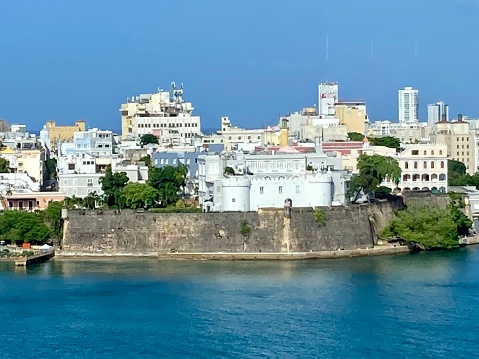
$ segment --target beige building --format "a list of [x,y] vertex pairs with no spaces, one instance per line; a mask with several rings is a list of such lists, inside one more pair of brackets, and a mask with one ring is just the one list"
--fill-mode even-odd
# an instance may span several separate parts
[[349,101],[347,102],[340,102],[335,104],[335,115],[339,120],[339,124],[347,126],[349,132],[357,132],[362,134],[366,134],[366,123],[369,122],[366,111],[366,106],[364,102],[355,102]]
[[41,147],[33,140],[25,140],[17,142],[17,148],[15,149],[8,147],[0,151],[0,157],[1,157],[9,161],[11,170],[15,173],[25,173],[35,181],[43,185],[44,169],[44,165],[46,158],[46,154],[45,149]]
[[402,172],[401,178],[398,185],[392,181],[387,179],[382,185],[387,186],[397,193],[413,191],[427,190],[444,192],[448,192],[447,155],[447,145],[415,144],[408,145],[401,153],[396,153],[395,149],[381,146],[369,146],[369,142],[365,141],[362,150],[355,150],[350,153],[342,156],[343,168],[350,170],[354,173],[358,173],[357,164],[357,160],[360,154],[388,156],[397,160]]
[[441,144],[447,146],[447,153],[449,158],[464,163],[467,173],[472,175],[476,172],[475,139],[475,132],[471,130],[468,122],[462,121],[451,122],[441,121],[435,124],[430,136],[432,144]]
[[[173,82],[171,91],[159,89],[157,93],[151,94],[142,94],[128,98],[126,103],[121,104],[119,111],[121,111],[122,139],[136,139],[146,134],[153,134],[154,130],[159,135],[165,134],[169,139],[173,134],[181,139],[181,144],[190,143],[194,137],[200,135],[200,117],[192,115],[194,108],[190,102],[183,101],[183,88],[176,88]],[[160,137],[160,142],[164,142]]]
[[391,129],[390,134],[395,137],[399,139],[401,143],[409,144],[420,143],[430,143],[430,135],[432,131],[432,127],[428,127],[424,127],[410,128],[405,128]]
[[48,131],[50,143],[52,144],[52,147],[56,147],[56,143],[60,141],[69,141],[73,140],[75,132],[82,132],[86,131],[86,121],[80,120],[75,122],[75,124],[71,126],[57,126],[55,121],[47,121],[44,129]]

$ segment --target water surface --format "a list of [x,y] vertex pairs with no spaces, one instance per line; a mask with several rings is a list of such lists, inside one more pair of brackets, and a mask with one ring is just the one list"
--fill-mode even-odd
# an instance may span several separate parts
[[0,358],[32,357],[37,358],[267,358],[361,358],[370,357],[393,358],[471,358],[479,356],[479,246],[450,252],[334,260],[259,262],[222,262],[158,261],[150,259],[56,260],[26,269],[13,267],[11,263],[0,262],[0,298],[2,307]]

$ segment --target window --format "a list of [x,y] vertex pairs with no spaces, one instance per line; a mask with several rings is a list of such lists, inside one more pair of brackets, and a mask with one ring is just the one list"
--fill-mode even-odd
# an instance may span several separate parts
[[18,206],[18,207],[20,210],[23,209],[23,201],[19,201]]
[[232,198],[232,202],[234,203],[235,202],[235,198]]
[[9,208],[13,208],[13,202],[11,201],[7,202],[9,203]]
[[177,159],[173,159],[173,165],[176,165],[177,163]]
[[418,162],[415,161],[414,164],[414,169],[417,169],[418,167]]
[[296,193],[299,194],[300,192],[300,187],[298,186],[296,186]]
[[439,155],[442,155],[443,153],[443,151],[441,149],[439,152]]
[[68,170],[75,170],[75,164],[68,164]]
[[442,181],[444,181],[446,179],[446,175],[444,174],[440,174],[439,176],[439,180]]
[[260,188],[260,194],[264,194],[264,188],[262,185]]
[[433,149],[431,152],[431,155],[434,155],[435,154]]
[[431,169],[434,169],[435,165],[434,161],[431,161]]
[[427,169],[427,163],[425,160],[423,163],[423,168],[426,169]]
[[404,168],[407,169],[409,168],[409,166],[408,162],[405,162]]
[[282,186],[279,186],[279,194],[282,194],[282,190],[283,190]]
[[417,150],[412,150],[412,155],[419,155],[419,151]]
[[33,201],[30,200],[28,203],[28,207],[30,211],[31,210],[33,209]]
[[87,178],[87,185],[88,187],[92,187],[93,185],[93,179],[89,178],[88,180]]
[[425,149],[423,152],[423,155],[427,155],[427,151]]

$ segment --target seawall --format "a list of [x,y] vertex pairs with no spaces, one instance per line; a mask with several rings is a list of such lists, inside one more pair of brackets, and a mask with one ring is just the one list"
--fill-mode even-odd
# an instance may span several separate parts
[[[258,212],[236,213],[186,213],[168,214],[144,212],[140,213],[133,210],[111,211],[68,211],[67,217],[64,221],[64,235],[62,243],[62,250],[68,252],[99,254],[163,254],[172,252],[187,253],[291,253],[365,249],[374,247],[378,234],[393,215],[395,209],[402,206],[402,201],[398,203],[382,202],[373,204],[342,207],[320,208],[324,215],[324,223],[316,224],[313,208],[293,208],[289,215],[282,209],[263,209]],[[250,228],[248,236],[244,230],[245,226]]]

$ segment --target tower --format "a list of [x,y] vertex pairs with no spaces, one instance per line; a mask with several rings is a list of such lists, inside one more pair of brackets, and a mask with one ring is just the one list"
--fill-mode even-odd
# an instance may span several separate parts
[[418,117],[419,103],[418,90],[416,90],[411,87],[406,87],[403,89],[398,90],[398,117],[399,123],[404,125],[411,124],[417,124],[419,121]]

